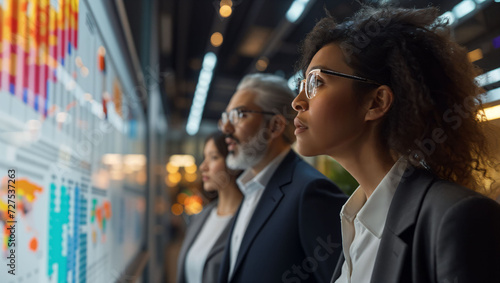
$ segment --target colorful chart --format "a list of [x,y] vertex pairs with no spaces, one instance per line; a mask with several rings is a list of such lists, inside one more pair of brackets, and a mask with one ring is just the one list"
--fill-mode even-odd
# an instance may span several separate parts
[[[115,13],[106,10],[108,0],[0,0],[0,119],[0,226],[0,281],[8,283],[94,282],[99,283],[115,282],[118,277],[138,254],[145,240],[143,233],[145,214],[144,210],[137,214],[136,203],[145,204],[145,185],[130,177],[137,175],[136,169],[130,171],[130,176],[123,172],[125,157],[145,157],[145,118],[140,103],[121,90],[132,89],[135,72],[125,63],[126,59],[119,37],[123,34],[113,25],[115,19],[107,19]],[[8,246],[12,230],[8,229],[9,214],[7,170],[16,170],[15,249],[16,261],[10,275],[7,256],[12,248]],[[105,163],[111,155],[118,161],[112,164]],[[144,170],[144,164],[139,164],[137,170]]]
[[50,5],[50,0],[6,0],[0,11],[2,22],[1,34],[2,44],[1,53],[0,88],[11,93],[28,104],[37,111],[47,115],[48,109],[49,81],[56,81],[56,70],[59,63],[64,67],[66,57],[78,48],[78,30],[79,0],[59,0],[57,9]]
[[[43,192],[43,189],[38,185],[29,181],[28,179],[21,179],[16,182],[15,206],[16,205],[15,211],[16,211],[15,217],[19,220],[21,219],[25,219],[28,214],[32,213],[32,203],[37,200],[37,196]],[[2,250],[5,253],[7,249],[8,237],[10,233],[7,229],[7,221],[10,220],[8,212],[9,208],[8,209],[7,195],[8,187],[7,183],[8,178],[6,176],[1,179],[0,188],[0,226],[3,233],[3,240],[1,244]],[[38,245],[38,239],[33,235],[29,243],[26,243],[32,251],[36,252]]]
[[99,242],[103,243],[106,242],[106,230],[112,214],[111,205],[109,201],[105,201],[98,205],[98,199],[93,199],[92,202],[90,221],[93,225],[93,230],[92,242],[95,244]]

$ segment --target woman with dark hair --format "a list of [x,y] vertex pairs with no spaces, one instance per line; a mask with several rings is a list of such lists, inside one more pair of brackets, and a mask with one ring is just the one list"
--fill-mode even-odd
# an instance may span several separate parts
[[349,21],[337,25],[331,17],[323,18],[307,36],[302,47],[302,57],[298,65],[305,77],[300,86],[300,92],[292,104],[297,113],[295,121],[298,153],[308,156],[327,154],[337,160],[358,181],[359,186],[343,207],[341,213],[343,245],[343,255],[334,273],[333,282],[500,282],[500,205],[486,196],[494,197],[499,190],[489,171],[497,165],[490,157],[488,146],[483,130],[484,118],[480,96],[484,91],[474,82],[479,71],[467,60],[467,51],[450,39],[447,22],[438,18],[439,12],[436,8],[416,9],[362,7]]
[[203,187],[206,192],[218,192],[218,200],[208,204],[200,214],[195,216],[188,228],[178,259],[177,283],[212,282],[218,282],[219,269],[224,255],[224,250],[228,238],[233,217],[242,200],[242,194],[236,183],[236,179],[240,172],[228,169],[225,161],[228,154],[227,146],[224,140],[225,136],[218,132],[208,137],[205,143],[204,154],[204,159],[199,168],[202,173]]

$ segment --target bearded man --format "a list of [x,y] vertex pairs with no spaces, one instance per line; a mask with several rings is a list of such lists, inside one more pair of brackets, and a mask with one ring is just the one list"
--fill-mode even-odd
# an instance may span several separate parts
[[229,154],[227,158],[227,166],[232,169],[245,170],[236,182],[243,193],[244,198],[236,215],[221,267],[220,282],[329,282],[341,252],[341,231],[339,213],[347,198],[330,180],[304,161],[290,147],[295,142],[294,125],[291,121],[295,115],[291,107],[295,94],[288,86],[286,81],[278,76],[266,74],[253,74],[245,77],[238,86],[219,122],[219,129],[226,134]]

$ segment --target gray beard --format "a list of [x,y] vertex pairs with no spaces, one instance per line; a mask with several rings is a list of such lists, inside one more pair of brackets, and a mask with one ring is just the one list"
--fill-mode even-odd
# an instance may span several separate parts
[[264,136],[264,131],[267,130],[266,127],[262,127],[257,134],[253,137],[246,143],[238,144],[238,150],[237,154],[230,152],[226,159],[227,167],[233,170],[245,170],[254,166],[257,164],[263,159],[267,152],[268,146],[268,141]]

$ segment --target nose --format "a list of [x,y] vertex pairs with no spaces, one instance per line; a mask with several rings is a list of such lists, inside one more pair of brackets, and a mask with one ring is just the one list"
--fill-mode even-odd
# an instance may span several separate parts
[[224,134],[228,135],[226,134],[232,134],[234,131],[234,126],[230,123],[232,122],[228,121],[224,124],[222,124],[220,125],[220,129]]
[[298,94],[292,102],[292,107],[295,111],[299,112],[302,111],[306,111],[308,108],[308,102],[306,98],[305,100],[305,91],[303,90]]
[[199,168],[200,168],[201,171],[207,171],[208,169],[207,163],[205,158],[202,163],[201,163]]

